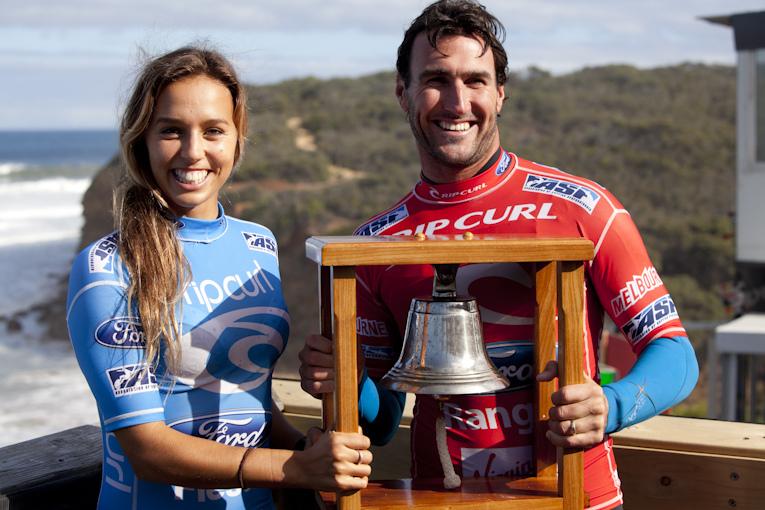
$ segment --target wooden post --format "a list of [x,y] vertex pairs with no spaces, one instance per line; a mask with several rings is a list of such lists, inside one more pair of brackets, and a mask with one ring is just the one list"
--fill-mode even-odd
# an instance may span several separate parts
[[[560,386],[584,383],[581,345],[583,341],[584,326],[583,321],[584,277],[584,267],[582,262],[560,262],[558,275],[560,294],[558,298],[559,374]],[[581,449],[564,449],[559,479],[559,493],[563,496],[564,510],[580,510],[584,508],[583,473],[583,455]]]
[[[346,266],[335,266],[332,274],[334,329],[333,348],[335,367],[335,387],[336,385],[334,408],[335,412],[334,421],[338,432],[358,432],[358,393],[356,323],[356,291],[355,268]],[[359,491],[349,495],[338,495],[338,510],[359,510],[361,506],[361,495]]]
[[[535,288],[534,366],[534,372],[535,376],[544,369],[548,361],[555,359],[555,309],[557,298],[557,264],[553,262],[540,262],[535,264],[536,283]],[[555,389],[554,381],[534,383],[535,393],[534,409],[535,415],[535,468],[537,477],[553,478],[557,476],[557,460],[556,449],[546,437],[545,433],[548,429],[549,409],[552,405],[551,396]]]
[[[319,266],[319,289],[320,293],[319,297],[320,313],[320,332],[323,337],[333,339],[332,324],[332,268],[327,266]],[[322,394],[322,427],[325,431],[333,429],[334,425],[334,393]]]

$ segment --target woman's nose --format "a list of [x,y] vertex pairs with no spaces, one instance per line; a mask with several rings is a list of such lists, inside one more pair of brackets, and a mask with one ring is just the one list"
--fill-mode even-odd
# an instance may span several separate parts
[[185,138],[181,148],[183,157],[191,161],[197,161],[203,157],[204,153],[204,142],[200,134],[190,133]]

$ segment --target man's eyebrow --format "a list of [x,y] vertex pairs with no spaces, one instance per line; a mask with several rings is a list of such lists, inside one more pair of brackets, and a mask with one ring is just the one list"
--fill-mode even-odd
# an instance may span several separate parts
[[[421,80],[438,76],[449,76],[453,74],[445,68],[435,67],[433,68],[426,68],[419,74],[418,78]],[[458,74],[462,78],[479,78],[489,80],[492,78],[492,73],[484,70],[476,70],[474,71],[469,71]]]

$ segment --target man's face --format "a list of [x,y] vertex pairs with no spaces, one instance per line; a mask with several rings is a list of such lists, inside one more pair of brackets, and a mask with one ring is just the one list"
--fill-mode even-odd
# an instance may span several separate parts
[[411,58],[411,81],[407,88],[398,78],[396,92],[402,109],[406,112],[417,143],[425,176],[437,182],[449,182],[473,176],[500,145],[496,121],[504,100],[504,89],[496,83],[493,52],[489,49],[483,54],[483,43],[479,39],[463,36],[448,36],[440,39],[437,50],[431,46],[424,32],[415,38]]

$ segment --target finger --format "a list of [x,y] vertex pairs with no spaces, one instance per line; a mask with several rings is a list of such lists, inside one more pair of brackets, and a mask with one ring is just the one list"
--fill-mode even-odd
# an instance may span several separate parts
[[334,356],[330,353],[328,354],[320,351],[305,348],[299,353],[299,358],[301,362],[301,366],[332,368],[334,367]]
[[316,427],[312,427],[307,431],[306,438],[307,436],[306,447],[308,447],[317,443],[323,434],[322,430]]
[[336,441],[348,448],[354,450],[367,450],[371,445],[370,439],[362,434],[358,433],[353,433],[333,432],[333,441]]
[[557,362],[552,360],[546,364],[545,369],[536,376],[536,381],[550,381],[557,377],[558,373]]
[[367,487],[368,483],[368,477],[339,476],[337,479],[337,484],[341,495],[349,495]]
[[585,401],[590,399],[603,398],[603,391],[601,387],[591,379],[585,383],[568,385],[561,387],[550,396],[554,405],[562,405]]
[[322,394],[330,393],[334,392],[335,387],[334,380],[319,381],[301,377],[301,388],[309,394],[316,398],[320,398]]
[[298,371],[302,379],[309,380],[316,380],[321,381],[334,379],[334,369],[325,367],[310,366],[306,364],[301,364]]
[[327,354],[332,354],[333,350],[332,345],[332,340],[322,336],[318,335],[309,335],[305,341],[305,346],[310,348],[312,350],[321,352]]
[[591,415],[589,402],[577,402],[575,403],[552,407],[549,412],[550,419],[553,420],[562,422],[567,420],[578,419],[588,417]]

